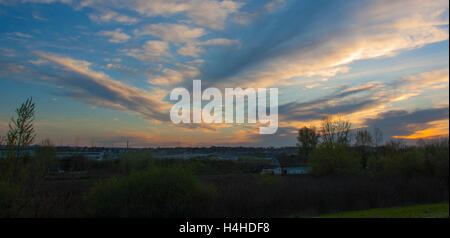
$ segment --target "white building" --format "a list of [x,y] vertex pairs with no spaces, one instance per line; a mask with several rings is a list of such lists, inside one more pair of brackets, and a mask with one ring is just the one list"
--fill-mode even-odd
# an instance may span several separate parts
[[287,175],[292,174],[307,174],[308,172],[308,167],[306,167],[306,159],[304,158],[300,158],[297,156],[280,156],[275,158],[272,158],[272,159],[269,165],[263,168],[261,173],[264,174]]

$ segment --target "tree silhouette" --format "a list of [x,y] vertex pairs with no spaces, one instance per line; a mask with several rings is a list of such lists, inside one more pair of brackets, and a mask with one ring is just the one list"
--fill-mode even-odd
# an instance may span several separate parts
[[324,143],[335,144],[349,145],[350,141],[350,137],[351,123],[343,118],[340,114],[336,117],[329,116],[323,119],[322,124],[321,137]]
[[360,130],[359,132],[358,130],[355,136],[355,144],[356,146],[360,146],[367,147],[372,145],[372,136],[369,131],[365,130]]
[[7,143],[10,148],[16,148],[16,158],[20,158],[22,148],[31,144],[35,137],[35,132],[33,124],[34,118],[35,109],[35,105],[30,96],[19,108],[16,109],[17,118],[12,117],[9,126],[9,130],[7,134]]
[[298,153],[304,155],[309,156],[312,151],[317,145],[319,142],[320,135],[318,134],[314,126],[309,128],[306,126],[298,130],[298,136],[297,138],[298,142],[297,147],[298,145]]

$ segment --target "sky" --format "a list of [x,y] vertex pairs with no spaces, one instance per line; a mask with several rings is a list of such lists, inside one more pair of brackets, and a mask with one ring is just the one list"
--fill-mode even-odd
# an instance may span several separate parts
[[[449,136],[449,8],[447,0],[402,0],[398,1],[334,0],[241,0],[151,0],[0,0],[0,135],[6,135],[8,124],[16,108],[29,97],[33,97],[37,109],[35,123],[37,134],[36,143],[48,138],[56,145],[97,146],[124,146],[127,140],[134,147],[181,146],[295,146],[298,129],[304,126],[320,126],[322,119],[328,116],[338,116],[350,121],[355,130],[368,130],[381,129],[385,141],[392,139],[412,140]],[[231,88],[279,88],[279,127],[275,134],[259,135],[259,124],[173,124],[168,113],[175,102],[169,99],[170,91],[178,87],[192,88],[193,79],[202,79],[202,87]]]

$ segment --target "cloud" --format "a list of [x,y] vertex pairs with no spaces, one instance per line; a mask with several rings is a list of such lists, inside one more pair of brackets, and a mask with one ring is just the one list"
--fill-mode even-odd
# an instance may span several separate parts
[[[338,73],[349,64],[356,61],[384,57],[391,57],[403,51],[414,49],[433,43],[448,40],[448,18],[444,13],[449,10],[447,1],[434,1],[427,3],[420,1],[402,1],[393,5],[377,1],[369,4],[360,4],[348,5],[348,2],[333,2],[326,6],[307,3],[295,3],[281,14],[271,18],[262,18],[257,21],[259,27],[251,28],[246,38],[240,39],[244,46],[232,52],[225,50],[218,61],[207,61],[201,70],[203,77],[219,84],[228,84],[250,87],[254,86],[263,87],[282,83],[290,79],[320,75],[330,77]],[[298,9],[303,7],[318,14],[298,14]],[[297,24],[302,21],[311,22],[311,24]]]
[[137,12],[144,16],[150,17],[161,16],[169,16],[177,14],[183,14],[198,25],[207,27],[216,30],[220,30],[224,28],[226,20],[230,14],[237,13],[240,7],[242,7],[243,3],[227,0],[220,1],[212,0],[189,0],[185,1],[173,0],[154,0],[150,1],[146,0],[131,0],[126,2],[119,0],[84,0],[80,5],[83,7],[90,7],[100,9],[106,8],[129,9]]
[[42,21],[48,21],[48,19],[40,16],[38,14],[34,13],[33,12],[32,16],[34,19]]
[[66,3],[70,3],[73,1],[71,0],[20,0],[23,2],[39,3],[53,3],[57,2]]
[[255,18],[259,16],[259,15],[255,13],[241,12],[237,12],[233,18],[232,17],[233,22],[239,24],[243,25],[247,25],[251,23]]
[[23,65],[19,65],[15,63],[4,63],[0,61],[0,72],[7,73],[18,74],[22,74],[28,72]]
[[183,42],[190,41],[205,35],[204,29],[200,28],[194,28],[181,24],[161,23],[153,24],[143,27],[140,31],[136,31],[136,34],[140,36],[145,35],[151,35],[160,38],[165,41],[172,42]]
[[136,23],[140,21],[138,18],[128,16],[117,13],[118,12],[107,10],[109,11],[105,11],[95,14],[90,14],[89,17],[91,20],[99,23],[104,22],[114,22],[131,25]]
[[111,31],[101,31],[97,34],[103,36],[107,36],[111,37],[108,41],[112,43],[122,43],[128,41],[130,38],[130,36],[122,32],[120,28],[115,29],[117,30]]
[[179,84],[187,79],[191,79],[196,77],[200,74],[199,73],[198,69],[194,66],[186,65],[178,65],[177,69],[173,69],[167,68],[162,69],[159,75],[157,76],[150,77],[148,81],[149,83],[162,86],[168,86],[166,87],[173,86]]
[[391,95],[392,101],[398,101],[405,100],[411,97],[420,95],[426,90],[432,88],[441,88],[447,86],[448,88],[449,80],[449,70],[447,69],[434,71],[422,73],[417,75],[412,75],[406,76],[388,83],[387,86],[394,88],[388,93]]
[[201,28],[190,27],[186,25],[180,24],[162,23],[157,24],[152,24],[144,27],[140,30],[136,30],[135,34],[139,36],[146,35],[151,35],[159,38],[167,42],[177,43],[175,44],[185,43],[177,51],[179,55],[197,57],[205,52],[204,48],[201,46],[216,46],[223,45],[227,46],[236,44],[240,43],[236,40],[232,40],[224,38],[216,38],[203,41],[197,40],[207,33]]
[[271,1],[264,5],[264,6],[268,12],[272,12],[285,6],[286,4],[285,0],[273,0]]
[[11,34],[22,38],[32,38],[32,36],[31,35],[19,32],[15,32]]
[[205,51],[203,48],[199,47],[195,44],[186,44],[186,45],[178,49],[180,50],[176,51],[178,52],[178,54],[185,56],[190,56],[195,57],[199,56],[199,55],[204,53]]
[[448,69],[440,70],[405,76],[395,80],[386,83],[378,82],[372,82],[351,87],[345,85],[337,88],[333,93],[316,99],[304,102],[290,102],[279,106],[279,121],[285,125],[294,126],[307,123],[314,123],[329,115],[342,114],[354,123],[365,125],[365,121],[372,118],[377,118],[381,113],[385,112],[387,107],[396,102],[405,101],[412,97],[421,95],[428,90],[434,90],[442,87],[433,88],[436,86],[446,85],[448,88]]
[[320,120],[326,116],[340,113],[343,114],[348,114],[372,107],[377,106],[382,103],[386,103],[386,99],[382,97],[377,96],[376,93],[385,86],[379,83],[368,83],[360,86],[351,87],[345,86],[338,88],[335,92],[323,97],[309,101],[300,103],[298,102],[292,102],[280,105],[279,110],[280,117],[279,121],[287,122],[298,121],[305,121]]
[[30,60],[29,62],[35,65],[41,65],[47,63],[48,63],[48,61],[43,59],[37,59],[35,60]]
[[242,7],[243,3],[225,0],[223,1],[207,1],[196,0],[192,1],[189,9],[186,13],[187,16],[194,20],[196,24],[208,27],[212,29],[219,30],[224,29],[225,21],[229,15],[238,11],[238,9]]
[[132,112],[148,120],[161,121],[168,121],[168,111],[171,104],[161,100],[167,92],[155,89],[150,92],[130,86],[118,81],[112,79],[107,75],[102,72],[95,71],[91,69],[91,63],[81,60],[76,60],[71,58],[40,52],[35,53],[42,58],[62,67],[65,72],[55,76],[48,76],[43,79],[45,82],[58,87],[62,87],[63,94],[72,98],[94,106],[105,107],[126,112]]
[[[390,138],[394,137],[399,138],[416,138],[434,136],[441,134],[442,135],[448,135],[448,131],[449,107],[444,107],[442,108],[433,108],[414,111],[410,112],[403,110],[393,110],[381,113],[377,118],[366,120],[366,125],[370,127],[379,127],[385,135],[385,138]],[[446,128],[441,128],[440,132],[428,133],[430,134],[423,133],[414,137],[408,135],[413,135],[417,132],[432,128],[433,128],[435,121],[444,121]]]
[[314,83],[316,84],[312,84],[305,86],[306,89],[310,89],[315,88],[321,86],[321,84],[319,83]]
[[387,107],[392,107],[392,104],[401,101],[405,101],[412,97],[418,96],[431,90],[442,88],[443,85],[448,88],[448,69],[440,70],[405,76],[386,83],[378,82],[372,82],[353,87],[345,86],[338,87],[335,92],[329,95],[305,102],[300,103],[296,102],[291,102],[279,106],[279,114],[280,128],[290,127],[297,128],[307,125],[311,125],[320,126],[321,120],[325,117],[338,114],[342,115],[345,119],[350,121],[357,127],[367,127],[371,128],[376,127],[380,128],[384,131],[385,139],[396,138],[414,139],[437,136],[448,136],[448,103],[428,109],[417,109],[410,112],[399,109],[392,109],[387,111]]
[[199,45],[230,45],[239,44],[239,41],[235,40],[232,40],[224,38],[214,38],[216,39],[212,39],[202,42],[200,42]]
[[192,41],[188,43],[187,43],[177,51],[180,55],[187,56],[197,57],[201,54],[205,53],[205,51],[203,47],[200,46],[224,46],[239,45],[239,41],[222,38],[214,38],[216,39],[212,39],[204,41]]
[[170,56],[169,48],[169,44],[168,43],[163,41],[149,40],[139,49],[133,49],[123,50],[121,51],[125,53],[125,55],[137,58],[138,59],[150,62],[163,61],[163,58],[166,57]]
[[130,75],[137,75],[138,73],[136,69],[123,65],[111,63],[108,63],[106,66],[107,69],[112,69],[117,70],[121,72],[126,73]]
[[143,50],[145,51],[147,55],[156,56],[167,55],[168,53],[168,44],[167,42],[159,41],[147,41],[145,45],[143,46]]

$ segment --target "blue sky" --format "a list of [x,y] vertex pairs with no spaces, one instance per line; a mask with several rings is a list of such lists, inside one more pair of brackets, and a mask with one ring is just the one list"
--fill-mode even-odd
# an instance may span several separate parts
[[[372,129],[376,126],[384,131],[385,140],[393,138],[413,139],[448,135],[448,111],[449,57],[448,30],[449,18],[447,1],[329,1],[259,0],[238,1],[198,0],[132,0],[128,1],[110,0],[0,0],[0,133],[5,134],[14,109],[30,95],[36,101],[38,110],[36,121],[38,141],[49,137],[56,144],[122,146],[127,138],[136,146],[201,146],[216,145],[285,146],[295,145],[296,130],[303,126],[319,126],[323,117],[338,114],[351,121],[355,129]],[[258,135],[258,125],[244,124],[201,124],[193,126],[175,125],[169,121],[169,110],[174,102],[168,101],[168,94],[175,87],[192,87],[192,79],[201,79],[204,87],[279,88],[279,131],[273,135]]]

